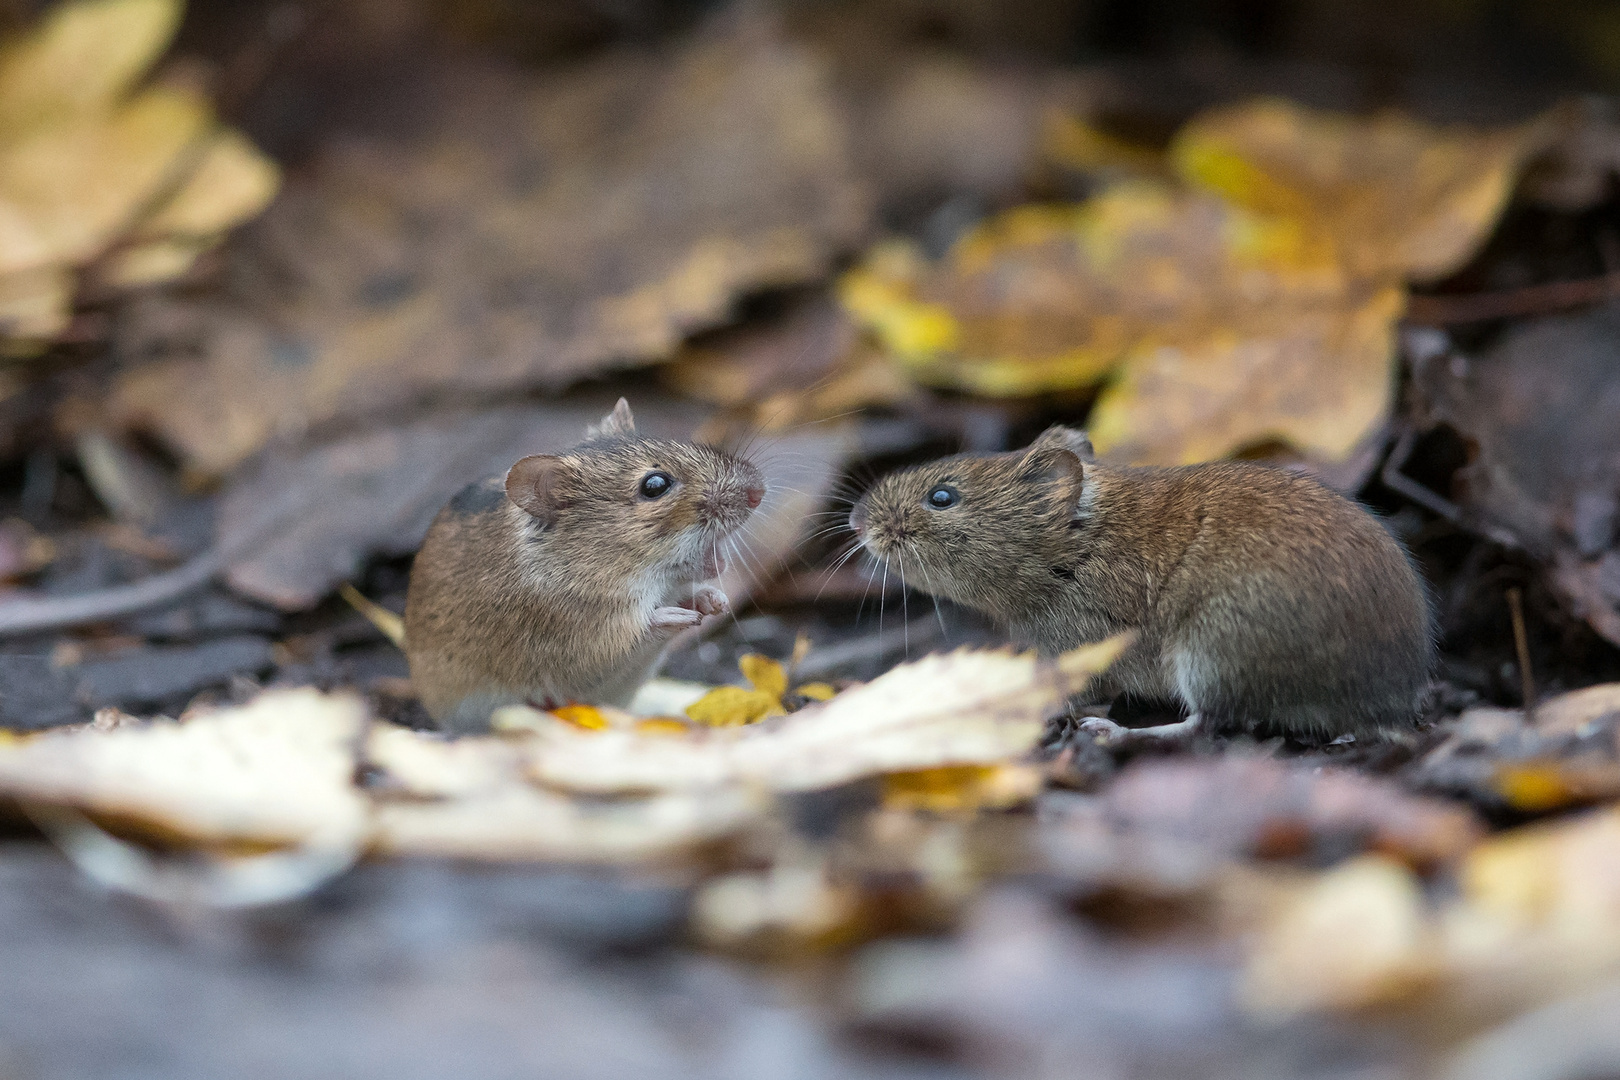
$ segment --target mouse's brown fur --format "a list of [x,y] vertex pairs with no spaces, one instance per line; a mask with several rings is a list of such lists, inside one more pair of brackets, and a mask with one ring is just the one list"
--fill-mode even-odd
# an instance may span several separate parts
[[[430,714],[448,729],[463,731],[485,728],[492,708],[515,702],[625,704],[650,673],[673,635],[727,609],[724,594],[704,582],[717,576],[721,541],[743,524],[764,495],[764,482],[755,466],[711,446],[638,437],[628,405],[622,399],[613,413],[568,453],[523,458],[507,474],[468,485],[439,513],[413,565],[406,612],[406,644],[414,687]],[[658,497],[648,498],[640,485],[653,472],[665,474],[673,483]]]
[[[1096,463],[1083,433],[1057,426],[1021,452],[948,458],[884,477],[862,497],[850,518],[867,549],[904,570],[910,583],[1001,619],[1022,640],[1053,653],[1130,629],[1139,636],[1110,672],[1111,689],[1181,704],[1210,724],[1318,738],[1386,732],[1412,725],[1432,666],[1433,632],[1424,586],[1401,545],[1366,511],[1305,476],[1252,463],[1228,462],[1173,468],[1125,468]],[[959,501],[943,509],[924,504],[930,492],[943,485],[957,492]]]

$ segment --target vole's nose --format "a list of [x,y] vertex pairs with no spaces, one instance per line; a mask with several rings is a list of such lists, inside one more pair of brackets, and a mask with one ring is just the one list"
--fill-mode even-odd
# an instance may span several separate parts
[[864,537],[868,521],[866,503],[862,502],[856,504],[849,517],[849,527],[856,535]]
[[760,506],[765,494],[765,488],[761,485],[751,485],[745,489],[744,495],[750,509],[756,509]]

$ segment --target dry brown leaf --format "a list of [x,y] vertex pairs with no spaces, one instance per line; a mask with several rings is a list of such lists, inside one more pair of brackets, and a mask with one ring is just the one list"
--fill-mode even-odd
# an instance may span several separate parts
[[446,390],[480,392],[565,385],[609,369],[667,359],[687,335],[725,321],[739,294],[817,279],[866,226],[868,204],[849,164],[842,126],[817,61],[757,20],[742,16],[700,35],[672,55],[619,51],[560,73],[537,75],[465,60],[429,60],[409,73],[425,109],[411,111],[397,129],[382,126],[331,142],[230,257],[235,272],[262,283],[251,310],[174,299],[150,304],[125,323],[124,347],[158,359],[123,380],[111,404],[118,421],[156,432],[196,470],[225,472],[275,435],[350,416],[386,411]]
[[365,799],[353,786],[354,748],[366,719],[365,705],[353,697],[324,695],[313,689],[268,691],[246,706],[198,714],[180,723],[164,720],[130,724],[104,731],[87,728],[61,729],[0,747],[0,795],[16,800],[72,807],[156,833],[205,844],[309,845],[359,842],[365,827]]
[[1041,733],[1046,714],[1116,656],[1122,641],[1115,639],[1066,654],[1052,667],[1037,661],[1033,654],[1015,655],[1008,651],[963,651],[933,656],[895,668],[872,682],[768,723],[701,731],[688,738],[654,737],[619,731],[584,733],[554,729],[537,739],[529,772],[541,783],[569,790],[604,793],[695,790],[738,784],[786,792],[828,787],[870,775],[958,765],[990,764],[1009,760],[1029,750]]
[[1620,382],[1613,375],[1620,358],[1620,316],[1609,306],[1583,313],[1532,320],[1512,327],[1484,354],[1473,358],[1450,352],[1416,367],[1415,382],[1431,420],[1452,426],[1472,447],[1468,462],[1457,472],[1452,490],[1466,525],[1500,540],[1518,544],[1549,569],[1549,582],[1575,613],[1611,642],[1620,644],[1620,426],[1612,421],[1620,410]]
[[1520,812],[1538,813],[1600,801],[1620,794],[1620,684],[1603,684],[1559,695],[1538,705],[1531,725],[1522,710],[1485,707],[1469,708],[1454,723],[1444,740],[1414,765],[1412,774],[1419,782],[1436,789],[1464,793],[1481,803],[1504,805]]

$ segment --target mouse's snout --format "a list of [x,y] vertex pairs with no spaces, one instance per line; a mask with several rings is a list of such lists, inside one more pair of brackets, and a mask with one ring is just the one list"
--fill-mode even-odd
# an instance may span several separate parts
[[868,522],[868,513],[866,504],[863,499],[855,505],[850,514],[848,521],[849,528],[859,537],[864,538]]
[[765,490],[762,482],[745,487],[744,496],[749,509],[757,509],[763,500],[765,494]]

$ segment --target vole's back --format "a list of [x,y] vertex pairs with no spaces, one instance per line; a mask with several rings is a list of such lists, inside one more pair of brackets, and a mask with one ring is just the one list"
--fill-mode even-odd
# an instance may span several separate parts
[[1086,468],[1086,491],[1067,545],[1077,556],[1077,570],[1053,616],[1034,619],[1037,636],[1049,647],[1065,648],[1089,639],[1106,623],[1116,630],[1135,622],[1143,638],[1116,675],[1123,688],[1154,697],[1180,699],[1215,723],[1319,736],[1387,730],[1412,723],[1432,665],[1433,637],[1424,586],[1402,548],[1371,514],[1305,476],[1247,463],[1230,462],[1168,469]]

